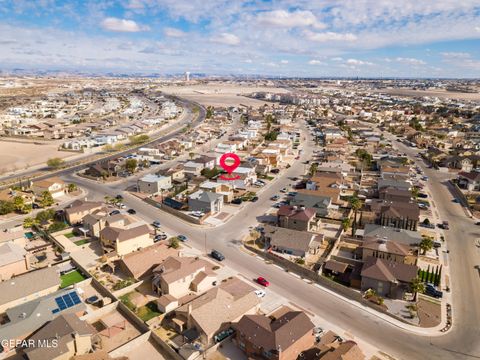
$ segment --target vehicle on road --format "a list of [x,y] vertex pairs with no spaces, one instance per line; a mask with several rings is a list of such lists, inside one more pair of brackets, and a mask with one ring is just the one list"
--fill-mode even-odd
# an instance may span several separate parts
[[281,193],[285,193],[289,190],[285,187],[281,189],[280,191]]
[[128,213],[132,215],[135,215],[136,214],[136,210],[135,210],[131,208],[132,209],[128,209],[127,212]]
[[454,198],[452,201],[455,203],[460,203],[460,200],[458,198]]
[[232,200],[231,203],[234,204],[238,205],[242,203],[242,199],[240,198],[236,198]]
[[270,285],[269,281],[262,277],[258,277],[256,280],[257,283],[265,287],[268,287]]
[[476,222],[475,225],[480,226],[480,222]]
[[275,195],[271,197],[270,200],[275,201],[276,201],[281,197],[279,195]]
[[187,237],[184,235],[178,235],[177,237],[180,241],[185,242],[187,241]]
[[212,250],[210,254],[211,257],[219,261],[223,261],[225,258],[225,256],[223,254],[216,250]]
[[257,200],[260,199],[256,196],[255,196],[250,200],[253,202],[259,201]]
[[445,230],[449,230],[449,225],[448,221],[444,221],[440,224],[440,228],[441,228]]
[[258,298],[262,298],[265,297],[266,293],[264,290],[255,290],[255,293]]
[[153,222],[152,225],[156,228],[160,228],[161,226],[161,225],[160,221],[157,220]]

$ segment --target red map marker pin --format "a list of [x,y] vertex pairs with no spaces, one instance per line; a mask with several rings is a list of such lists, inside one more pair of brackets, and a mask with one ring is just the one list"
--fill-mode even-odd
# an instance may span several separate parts
[[[229,174],[230,174],[239,166],[241,161],[238,155],[237,155],[233,153],[226,153],[221,156],[219,163],[220,161],[220,166]],[[231,178],[223,175],[219,177],[224,180],[235,180],[239,178],[239,176],[238,176]],[[228,159],[232,159],[234,163],[230,165],[226,163],[227,158]]]

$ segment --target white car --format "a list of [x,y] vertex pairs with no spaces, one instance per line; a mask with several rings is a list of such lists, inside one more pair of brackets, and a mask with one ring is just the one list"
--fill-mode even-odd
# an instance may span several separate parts
[[265,297],[266,293],[264,290],[255,290],[255,293],[258,298],[262,298]]

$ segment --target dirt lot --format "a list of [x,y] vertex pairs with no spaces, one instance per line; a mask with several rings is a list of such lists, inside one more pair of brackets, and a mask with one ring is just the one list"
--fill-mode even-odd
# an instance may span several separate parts
[[6,141],[0,141],[0,154],[3,154],[0,158],[0,173],[3,173],[7,171],[22,169],[45,162],[52,157],[58,157],[63,158],[75,155],[71,153],[58,151],[58,143],[54,142],[50,143],[16,142]]
[[195,84],[183,86],[164,86],[160,89],[166,93],[173,94],[195,101],[207,106],[238,106],[242,104],[248,106],[259,107],[267,102],[248,98],[242,95],[249,94],[255,92],[265,92],[284,93],[289,91],[282,88],[278,88],[269,86],[254,86],[216,83],[203,84]]
[[420,298],[417,303],[417,311],[420,322],[420,327],[433,327],[439,324],[441,320],[441,306],[437,303]]

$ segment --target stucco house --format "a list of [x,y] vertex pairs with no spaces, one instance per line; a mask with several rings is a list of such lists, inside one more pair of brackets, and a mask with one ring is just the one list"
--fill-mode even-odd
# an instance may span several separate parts
[[60,178],[55,177],[51,178],[32,182],[31,188],[35,195],[39,197],[43,194],[42,193],[46,191],[50,192],[53,198],[56,199],[60,197],[65,195],[66,184]]

